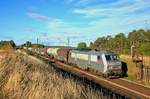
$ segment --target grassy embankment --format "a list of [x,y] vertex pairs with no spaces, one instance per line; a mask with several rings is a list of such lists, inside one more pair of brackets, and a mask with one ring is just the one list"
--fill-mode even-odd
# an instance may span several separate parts
[[70,78],[65,78],[60,74],[56,73],[56,70],[53,68],[36,59],[15,53],[14,52],[10,53],[6,53],[2,52],[1,54],[0,52],[0,99],[6,98],[15,99],[100,99],[100,92],[94,90],[89,87],[86,87],[80,82]]
[[[136,70],[135,63],[133,63],[131,58],[130,55],[122,55],[120,56],[121,60],[122,60],[127,63],[128,69],[128,77],[124,78],[126,79],[139,82],[140,83],[145,85],[149,85],[150,87],[150,81],[149,83],[145,81],[140,81],[140,82],[136,80],[136,74],[135,76]],[[149,56],[145,56],[143,57],[144,61],[144,65],[146,66],[149,66],[150,68],[150,57]]]

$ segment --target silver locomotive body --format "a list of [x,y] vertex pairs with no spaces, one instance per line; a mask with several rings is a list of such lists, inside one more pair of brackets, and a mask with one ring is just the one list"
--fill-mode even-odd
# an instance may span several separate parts
[[106,51],[97,52],[95,51],[84,51],[72,50],[71,52],[70,50],[69,58],[68,62],[71,63],[75,64],[79,67],[83,69],[85,69],[89,68],[97,71],[105,75],[110,76],[121,76],[122,70],[122,65],[120,60],[119,59],[117,54],[112,52],[111,53]]

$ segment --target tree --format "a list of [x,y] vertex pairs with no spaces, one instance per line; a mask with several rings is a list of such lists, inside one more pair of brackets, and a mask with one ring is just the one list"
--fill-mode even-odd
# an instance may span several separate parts
[[94,46],[93,42],[90,42],[89,48],[92,49],[93,49],[93,44]]
[[105,47],[108,49],[112,49],[113,47],[113,39],[109,34],[106,38],[107,42],[106,43],[107,46]]
[[143,36],[144,35],[146,41],[150,42],[150,30],[146,30],[148,31],[144,32]]
[[16,45],[12,39],[10,42],[10,43],[13,48],[16,46]]
[[78,43],[77,49],[80,50],[84,50],[88,47],[87,46],[85,42],[82,42]]
[[150,43],[145,43],[141,44],[141,45],[139,49],[142,53],[146,55],[150,55]]
[[99,37],[94,43],[93,45],[94,49],[99,50],[103,50],[107,48],[107,38],[105,37]]
[[140,30],[135,30],[131,32],[129,32],[128,37],[128,38],[130,41],[131,46],[133,44],[137,46],[138,47],[139,47],[141,43],[145,41],[145,34],[144,36],[145,32],[143,29],[138,29]]
[[[129,32],[127,36],[123,33],[118,33],[120,34],[115,35],[115,37],[110,36],[108,35],[109,36],[98,37],[94,42],[90,42],[90,46],[88,46],[92,49],[99,50],[105,50],[110,49],[116,51],[117,51],[122,54],[126,54],[130,53],[130,48],[133,43],[137,48],[137,50],[138,50],[145,54],[146,55],[150,55],[150,30],[138,29],[140,30],[134,30],[130,32]],[[80,44],[78,44],[78,49],[82,49],[86,48],[86,42],[85,44],[81,44],[85,42],[83,42]]]
[[31,47],[32,43],[29,41],[27,41],[25,45],[28,47]]
[[9,40],[11,41],[0,41],[0,48],[4,48],[9,49],[15,48],[16,45],[13,40]]
[[120,33],[116,35],[114,39],[115,45],[115,47],[118,51],[122,53],[123,51],[123,49],[126,43],[126,38],[124,34],[122,33]]

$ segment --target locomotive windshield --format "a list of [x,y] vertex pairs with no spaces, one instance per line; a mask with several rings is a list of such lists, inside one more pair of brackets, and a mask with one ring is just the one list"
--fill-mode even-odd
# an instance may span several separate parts
[[118,56],[116,55],[105,55],[107,61],[115,61],[119,60]]
[[111,61],[111,56],[109,55],[105,55],[107,61]]
[[119,57],[116,55],[112,55],[112,60],[117,61],[115,60],[119,60]]

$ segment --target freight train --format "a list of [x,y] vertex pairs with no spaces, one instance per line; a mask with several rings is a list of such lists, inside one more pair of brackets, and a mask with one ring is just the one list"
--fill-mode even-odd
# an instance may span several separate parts
[[60,61],[69,64],[73,64],[70,66],[77,66],[79,68],[86,70],[91,70],[106,77],[119,77],[123,75],[122,67],[122,63],[119,58],[117,54],[115,52],[107,51],[88,51],[74,50],[66,48],[39,48],[41,49],[36,49],[32,50],[39,54],[43,55],[48,56],[58,61]]

